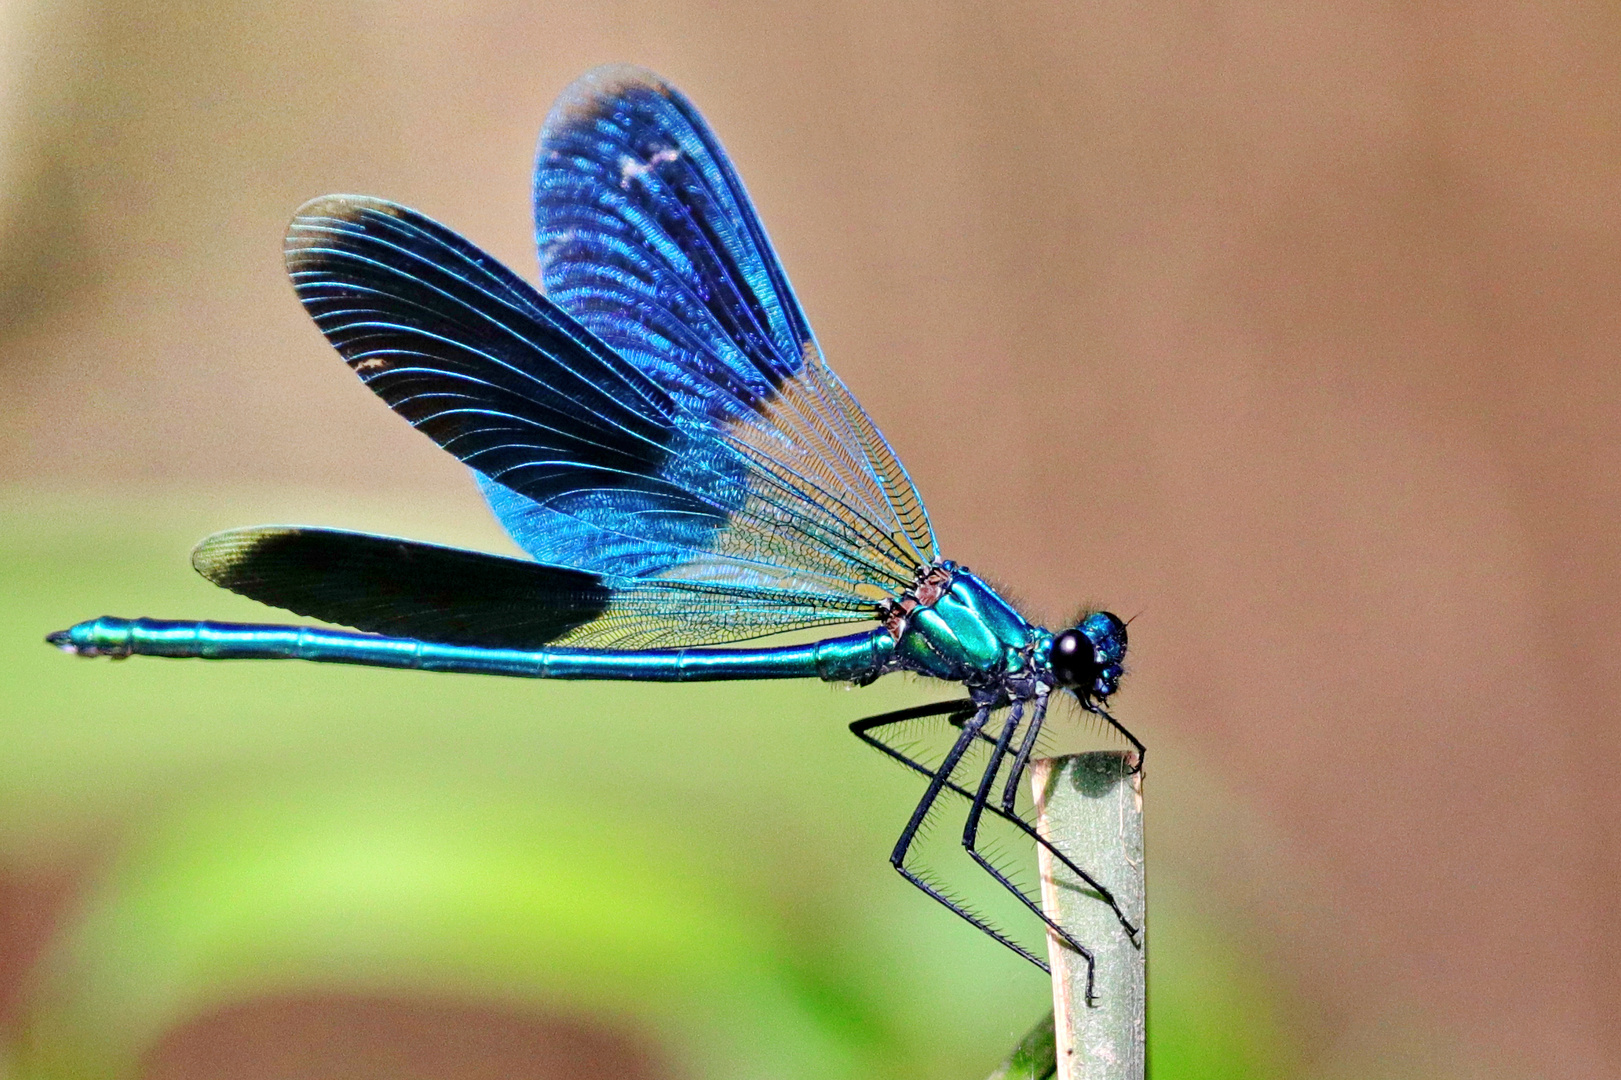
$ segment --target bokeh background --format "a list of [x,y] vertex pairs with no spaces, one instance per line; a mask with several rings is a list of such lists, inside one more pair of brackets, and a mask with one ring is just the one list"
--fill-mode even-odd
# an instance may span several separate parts
[[975,3],[409,2],[7,0],[0,8],[0,1016],[0,1073],[22,1077],[982,1077],[1046,1005],[1044,981],[907,888],[883,860],[917,787],[847,735],[850,719],[928,698],[928,687],[558,687],[290,665],[80,664],[45,649],[40,635],[92,614],[263,618],[190,574],[188,546],[213,528],[274,521],[320,522],[510,551],[462,470],[360,388],[299,309],[280,269],[281,232],[299,202],[333,190],[390,196],[450,224],[533,279],[526,197],[533,138],[551,100],[581,70],[610,60],[647,64],[684,87],[728,144],[836,367],[885,430],[927,498],[943,547],[1055,621],[1090,600],[1136,618],[1121,714],[1149,744],[1155,1074],[1187,1078],[1609,1077],[1621,1070],[1621,724],[1621,453],[1621,8],[1609,3]]

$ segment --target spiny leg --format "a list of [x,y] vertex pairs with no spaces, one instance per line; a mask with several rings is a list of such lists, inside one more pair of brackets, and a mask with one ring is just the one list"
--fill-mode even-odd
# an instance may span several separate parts
[[[991,705],[987,702],[977,708],[972,719],[968,721],[938,769],[932,772],[929,786],[913,813],[890,856],[891,863],[899,873],[916,887],[993,939],[1045,971],[1051,971],[1045,962],[984,919],[969,911],[938,888],[907,867],[906,858],[918,831],[941,792],[951,785],[949,778],[989,718]],[[932,715],[940,715],[946,710],[942,710]]]
[[[1036,697],[1031,721],[1009,774],[1002,798],[1003,818],[1016,818],[1015,805],[1021,781],[1045,720],[1048,702],[1048,694],[1042,693]],[[1038,840],[1068,868],[1094,890],[1103,901],[1109,905],[1130,937],[1135,940],[1138,931],[1120,908],[1109,890],[1038,835]]]
[[[965,721],[975,715],[977,708],[971,698],[908,708],[875,715],[852,723],[849,728],[858,738],[911,769],[927,777],[935,777],[936,770],[916,760],[870,733],[876,729],[898,723],[946,715],[951,723],[966,727]],[[1134,939],[1138,931],[1119,906],[1111,891],[1054,845],[1009,805],[999,806],[988,804],[984,808],[1007,822],[1056,859],[1080,879],[1111,907],[1127,933]],[[976,795],[947,778],[946,789],[972,802]],[[1034,732],[1028,732],[1021,750],[1034,748]],[[980,730],[977,737],[994,748],[997,741]],[[1040,703],[1035,724],[1045,715]],[[1016,779],[1008,789],[1017,794]]]
[[1083,699],[1082,704],[1083,708],[1102,718],[1132,745],[1137,755],[1137,762],[1130,772],[1138,772],[1142,770],[1146,754],[1146,749],[1143,743],[1109,713],[1100,706],[1088,702]]
[[[1019,788],[1030,757],[1036,745],[1047,712],[1048,698],[1043,692],[1036,697],[1032,718],[1010,771],[1002,796],[1002,818],[1023,824],[1023,820],[1016,815],[1015,806]],[[1130,937],[1135,941],[1138,931],[1121,910],[1110,891],[1081,869],[1049,843],[1037,835],[1038,842],[1095,891],[1102,900],[1109,905]]]
[[1007,754],[1011,740],[1021,723],[1025,700],[1015,700],[992,752],[966,819],[962,840],[963,847],[979,866],[1034,914],[1061,942],[1084,958],[1087,968],[1085,999],[1089,1005],[1094,1001],[1093,988],[1095,963],[1093,954],[1046,914],[1044,910],[977,849],[979,825],[991,788]]
[[[1014,809],[1020,783],[1044,722],[1048,701],[1047,694],[1038,694],[1033,716],[1009,774],[1002,798],[1003,817],[1016,816]],[[1135,941],[1137,930],[1120,908],[1110,892],[1051,845],[1045,844],[1046,848],[1099,894],[1100,899],[1109,904],[1129,936]],[[1131,772],[1140,772],[1146,751],[1142,743],[1109,714],[1101,709],[1082,701],[1083,707],[1101,716],[1132,744],[1138,757]]]
[[[850,730],[865,742],[893,756],[900,757],[888,745],[867,735],[866,732],[876,728],[907,721],[951,714],[955,723],[957,717],[970,718],[979,708],[971,699],[965,698],[951,701],[933,703],[896,710],[861,719],[850,724]],[[908,759],[900,758],[908,764],[931,775],[933,770],[918,765]]]
[[1030,724],[1013,762],[1001,801],[1002,809],[1013,814],[1020,783],[1030,756],[1034,749],[1045,719],[1048,701],[1046,693],[1039,693],[1036,699]]

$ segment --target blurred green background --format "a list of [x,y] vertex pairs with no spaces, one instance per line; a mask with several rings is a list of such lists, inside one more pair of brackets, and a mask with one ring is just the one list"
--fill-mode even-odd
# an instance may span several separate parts
[[682,86],[728,145],[834,365],[889,437],[926,499],[943,547],[1050,623],[1090,601],[1136,619],[1119,715],[1148,742],[1153,1064],[1158,1078],[1609,1078],[1621,1073],[1621,617],[1621,364],[1621,6],[1594,0],[1428,5],[1247,0],[978,4],[957,0],[761,4],[678,0],[208,0],[10,0],[0,5],[0,931],[0,1074],[19,1077],[312,1078],[982,1077],[1046,1007],[1044,980],[905,885],[884,861],[919,789],[845,730],[854,717],[929,699],[925,685],[596,688],[283,665],[75,661],[43,646],[43,633],[94,615],[265,618],[191,574],[186,552],[212,529],[281,521],[361,528],[510,552],[462,469],[359,387],[293,299],[280,240],[294,207],[326,191],[373,193],[416,206],[533,278],[527,195],[535,132],[557,92],[593,64],[640,62]]

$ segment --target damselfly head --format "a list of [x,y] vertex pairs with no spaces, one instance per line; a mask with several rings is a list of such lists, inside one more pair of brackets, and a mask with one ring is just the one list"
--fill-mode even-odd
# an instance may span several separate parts
[[1127,645],[1126,624],[1111,612],[1102,611],[1086,615],[1077,625],[1054,636],[1050,654],[1050,666],[1055,682],[1074,691],[1084,699],[1104,700],[1117,690],[1123,671],[1123,661]]

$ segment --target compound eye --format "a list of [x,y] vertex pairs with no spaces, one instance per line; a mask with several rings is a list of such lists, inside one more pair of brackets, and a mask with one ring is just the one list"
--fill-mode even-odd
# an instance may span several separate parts
[[1053,676],[1059,684],[1067,687],[1092,686],[1102,670],[1096,660],[1093,642],[1075,629],[1069,629],[1058,635],[1053,642],[1050,660]]

